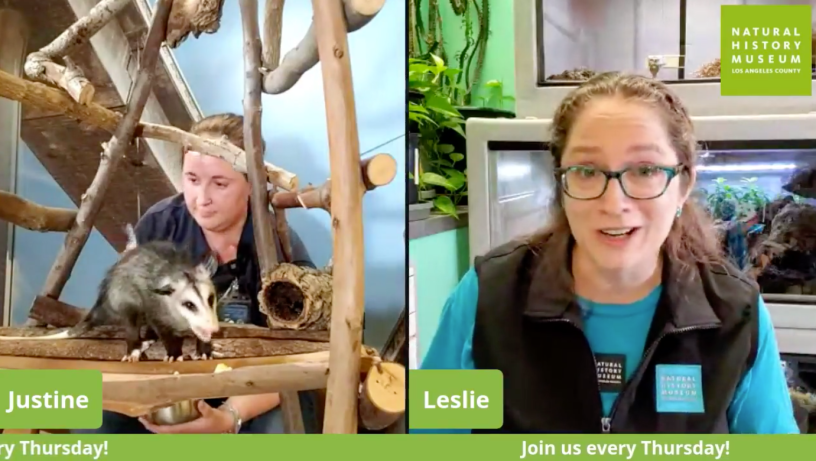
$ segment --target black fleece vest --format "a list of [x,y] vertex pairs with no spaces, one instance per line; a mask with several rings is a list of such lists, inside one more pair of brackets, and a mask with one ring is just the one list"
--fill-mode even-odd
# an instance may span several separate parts
[[[675,263],[664,262],[663,294],[656,311],[641,363],[619,395],[608,419],[603,416],[595,359],[583,331],[580,310],[568,283],[558,283],[557,271],[540,263],[542,251],[567,251],[561,261],[569,261],[568,247],[546,244],[534,250],[525,244],[510,243],[475,260],[479,283],[479,295],[473,342],[473,358],[477,369],[500,369],[504,375],[504,424],[501,430],[476,432],[534,433],[729,433],[727,410],[740,380],[753,363],[756,353],[758,287],[732,267],[697,266],[690,276],[680,277]],[[669,413],[656,411],[656,365],[699,365],[704,408],[702,413]]]

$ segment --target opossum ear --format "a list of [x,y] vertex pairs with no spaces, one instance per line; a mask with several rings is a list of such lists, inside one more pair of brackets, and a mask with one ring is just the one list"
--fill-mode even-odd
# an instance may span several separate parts
[[208,253],[204,260],[199,264],[197,268],[200,274],[204,276],[210,277],[214,276],[218,268],[218,262],[216,258],[212,253]]
[[175,290],[170,280],[164,279],[158,283],[156,287],[153,288],[154,293],[161,295],[167,296],[173,294]]

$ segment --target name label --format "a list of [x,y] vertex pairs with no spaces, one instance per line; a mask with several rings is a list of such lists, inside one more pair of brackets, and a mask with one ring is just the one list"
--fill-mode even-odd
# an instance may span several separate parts
[[408,404],[409,420],[409,429],[496,429],[502,427],[504,410],[503,387],[503,376],[500,370],[409,370]]
[[40,428],[45,427],[59,429],[96,429],[102,425],[102,373],[97,370],[0,370],[0,427],[14,429]]
[[425,391],[425,408],[432,409],[436,408],[445,409],[458,409],[477,408],[488,409],[489,398],[485,395],[476,395],[474,391],[464,391],[459,395],[438,395],[433,403],[429,391]]

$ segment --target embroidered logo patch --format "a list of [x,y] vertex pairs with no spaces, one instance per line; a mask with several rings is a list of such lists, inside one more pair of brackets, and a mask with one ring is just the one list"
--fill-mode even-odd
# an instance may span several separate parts
[[657,365],[655,378],[656,392],[656,411],[660,413],[704,413],[704,406],[702,388],[701,365]]
[[602,392],[621,392],[624,385],[625,368],[626,356],[621,354],[595,354],[596,370],[601,393]]

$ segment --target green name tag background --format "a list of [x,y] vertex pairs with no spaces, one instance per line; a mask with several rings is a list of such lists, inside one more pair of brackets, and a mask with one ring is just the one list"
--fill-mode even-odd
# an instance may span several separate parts
[[[102,373],[97,370],[0,370],[0,428],[7,429],[98,429],[102,423]],[[49,393],[53,395],[56,390],[61,404],[61,396],[68,395],[74,396],[75,409],[49,408],[28,409],[17,407],[17,396],[31,396]],[[76,403],[80,394],[88,398],[86,409],[79,408]],[[11,391],[15,394],[13,412],[7,413],[10,403],[9,399]],[[30,397],[28,402],[33,402]]]
[[[499,429],[503,424],[503,376],[500,370],[409,370],[409,386],[408,419],[409,427],[413,429]],[[462,409],[426,408],[426,392],[428,392],[428,401],[435,406],[439,395],[451,396],[456,395],[461,396],[465,392],[474,391],[475,396],[484,395],[488,397],[488,409],[468,408]]]

